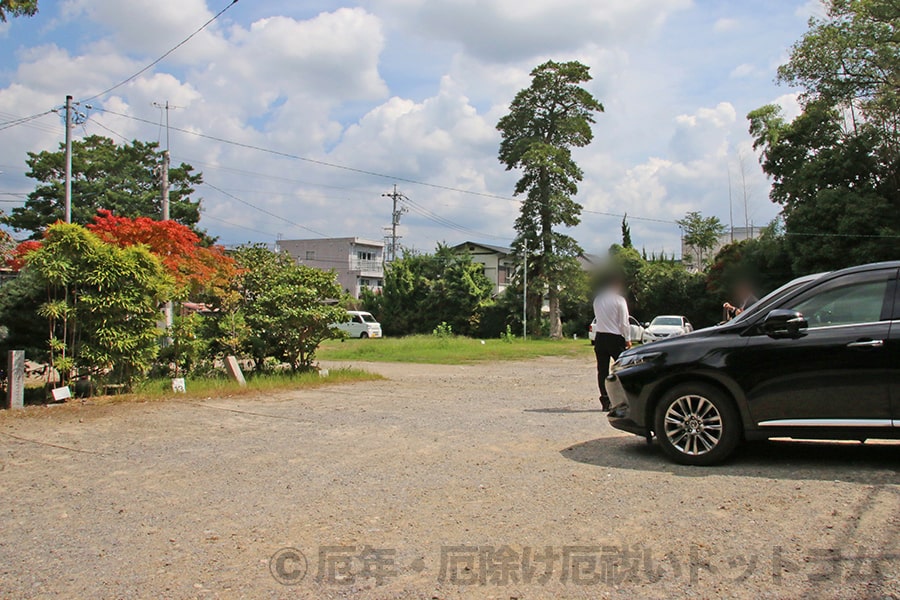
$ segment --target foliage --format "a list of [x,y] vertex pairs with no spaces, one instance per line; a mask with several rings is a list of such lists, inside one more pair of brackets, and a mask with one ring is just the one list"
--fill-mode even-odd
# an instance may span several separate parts
[[698,265],[702,268],[705,264],[704,254],[714,248],[719,238],[726,230],[725,225],[716,217],[703,217],[700,212],[693,211],[687,213],[684,217],[676,222],[682,230],[684,242],[696,252]]
[[433,330],[432,335],[435,337],[441,339],[445,339],[449,338],[453,336],[453,330],[451,325],[445,322],[442,322]]
[[719,320],[721,302],[710,298],[706,292],[706,279],[703,274],[690,272],[681,265],[661,262],[646,263],[640,270],[632,288],[635,297],[636,305],[632,312],[648,321],[659,314],[673,314],[687,316],[690,321],[699,327],[713,324]]
[[144,217],[131,218],[114,215],[102,208],[86,227],[105,241],[121,247],[143,245],[159,259],[173,277],[177,286],[176,296],[183,299],[189,297],[197,299],[219,299],[226,293],[236,275],[236,266],[234,260],[226,255],[222,246],[207,246],[192,229],[175,221],[159,221]]
[[406,253],[402,258],[391,263],[385,274],[383,293],[363,293],[363,307],[377,317],[387,335],[402,335],[414,333],[430,333],[443,321],[451,326],[453,331],[461,335],[469,335],[478,330],[482,314],[490,305],[490,299],[493,288],[481,265],[474,263],[468,254],[457,252],[441,243],[433,254]]
[[326,302],[340,298],[341,290],[333,274],[295,263],[288,254],[272,252],[262,244],[242,248],[235,253],[235,258],[242,271],[239,277],[242,294],[242,306],[243,318],[250,333],[249,344],[258,369],[263,369],[269,356],[289,365],[295,371],[312,369],[316,350],[323,340],[340,336],[329,325],[347,321],[348,315],[342,307]]
[[80,226],[60,223],[50,227],[41,246],[27,255],[25,270],[34,272],[47,290],[46,300],[38,310],[47,319],[51,363],[66,381],[73,373],[103,376],[127,385],[148,370],[157,354],[159,305],[171,292],[171,281],[160,263],[145,247],[120,248],[103,242],[99,237]]
[[510,325],[507,325],[505,331],[500,334],[500,339],[506,343],[510,343],[514,342],[518,337],[514,334]]
[[897,83],[900,72],[900,47],[895,36],[900,24],[900,5],[890,0],[831,0],[826,18],[811,20],[808,32],[793,47],[789,61],[778,70],[781,82],[802,88],[802,113],[791,122],[785,120],[779,107],[769,104],[749,113],[750,131],[761,154],[762,169],[773,179],[771,199],[782,207],[788,247],[795,272],[830,270],[864,262],[897,258],[896,248],[900,233],[900,90]]
[[779,287],[795,277],[791,262],[791,256],[786,239],[774,224],[767,226],[759,238],[744,240],[730,244],[721,249],[712,262],[706,276],[706,290],[716,298],[726,299],[733,303],[740,300],[732,295],[740,283],[749,283],[759,297]]
[[47,357],[46,339],[47,335],[47,325],[45,320],[37,314],[35,308],[47,300],[46,287],[34,271],[27,270],[0,285],[0,321],[7,330],[7,334],[0,342],[0,355],[5,356],[9,350],[24,350],[28,359],[43,362]]
[[[517,255],[523,255],[526,244],[531,255],[529,276],[537,290],[547,289],[550,306],[550,336],[558,339],[562,335],[560,311],[560,289],[564,273],[581,251],[574,239],[556,230],[559,226],[572,227],[580,222],[581,205],[573,201],[584,174],[572,158],[572,148],[587,146],[593,138],[594,113],[603,111],[603,107],[581,84],[591,80],[588,67],[576,61],[560,63],[549,61],[531,71],[532,82],[529,87],[520,91],[511,103],[509,114],[501,118],[497,126],[502,136],[498,157],[508,170],[519,169],[523,175],[516,184],[515,195],[526,195],[515,225],[517,236],[514,245]],[[535,294],[537,307],[530,310],[540,311],[540,295]],[[535,305],[534,299],[529,299],[529,304]]]
[[133,398],[142,401],[177,397],[195,398],[226,397],[258,395],[262,392],[273,392],[283,390],[313,389],[334,384],[380,380],[384,378],[377,374],[353,368],[330,369],[328,377],[323,377],[317,372],[294,373],[290,371],[260,374],[248,373],[246,377],[247,385],[242,387],[224,374],[217,376],[196,376],[187,381],[185,394],[173,392],[170,378],[148,379],[138,382],[131,396],[116,396],[112,401],[126,401]]
[[[124,217],[155,217],[161,214],[160,184],[157,169],[161,161],[161,153],[157,143],[136,141],[120,146],[109,138],[93,135],[73,142],[72,165],[72,222],[86,225],[102,208]],[[30,231],[32,239],[39,239],[44,229],[64,218],[64,188],[65,154],[62,146],[58,152],[29,152],[27,162],[29,169],[27,175],[38,182],[23,206],[14,208],[10,215],[3,217],[3,223],[18,230]],[[190,165],[182,164],[169,170],[170,192],[170,213],[173,220],[189,227],[195,227],[199,220],[199,202],[191,199],[195,186],[202,182],[202,175],[194,172]]]
[[37,0],[0,0],[0,22],[6,22],[8,16],[18,17],[19,16],[32,16],[37,13],[38,8],[38,4]]
[[633,246],[630,226],[627,221],[627,212],[623,217],[621,224],[622,243],[622,247],[627,248],[632,248]]
[[171,339],[171,343],[161,348],[159,355],[160,363],[166,366],[171,365],[175,366],[171,376],[180,377],[192,372],[196,366],[207,354],[208,346],[207,339],[200,334],[203,318],[195,313],[178,315],[174,317],[172,327],[166,332]]

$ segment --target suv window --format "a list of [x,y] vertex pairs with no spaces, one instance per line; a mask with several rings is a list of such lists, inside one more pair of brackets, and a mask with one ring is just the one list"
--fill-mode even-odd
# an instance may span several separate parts
[[878,322],[881,318],[885,295],[890,281],[885,279],[880,281],[869,281],[854,283],[816,293],[802,300],[791,308],[805,315],[811,328]]

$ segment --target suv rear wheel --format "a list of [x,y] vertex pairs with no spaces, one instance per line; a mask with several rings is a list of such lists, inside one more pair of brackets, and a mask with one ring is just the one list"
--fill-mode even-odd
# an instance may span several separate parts
[[734,404],[728,396],[715,387],[701,383],[687,383],[678,385],[664,394],[656,408],[654,422],[654,429],[663,451],[678,463],[692,465],[710,465],[723,461],[733,452],[740,440],[741,421]]

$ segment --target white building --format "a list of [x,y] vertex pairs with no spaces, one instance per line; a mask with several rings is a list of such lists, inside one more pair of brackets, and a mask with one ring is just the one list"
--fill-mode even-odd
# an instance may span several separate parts
[[327,270],[333,270],[341,287],[355,298],[359,298],[362,288],[380,291],[383,285],[384,273],[384,243],[353,237],[348,238],[335,238],[280,240],[276,244],[278,251],[287,252],[300,264]]
[[474,262],[483,266],[485,274],[494,286],[493,296],[499,295],[505,290],[515,271],[516,258],[511,248],[468,241],[452,247],[457,253],[468,252]]

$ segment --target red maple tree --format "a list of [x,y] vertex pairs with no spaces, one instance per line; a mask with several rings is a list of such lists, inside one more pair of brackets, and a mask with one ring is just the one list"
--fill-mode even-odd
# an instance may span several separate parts
[[145,217],[132,218],[116,216],[107,210],[99,210],[92,223],[86,227],[105,241],[123,247],[142,244],[158,258],[175,279],[178,286],[188,293],[211,292],[225,288],[238,272],[233,259],[225,254],[223,247],[215,245],[207,247],[202,245],[200,237],[188,227],[172,220],[160,221]]

